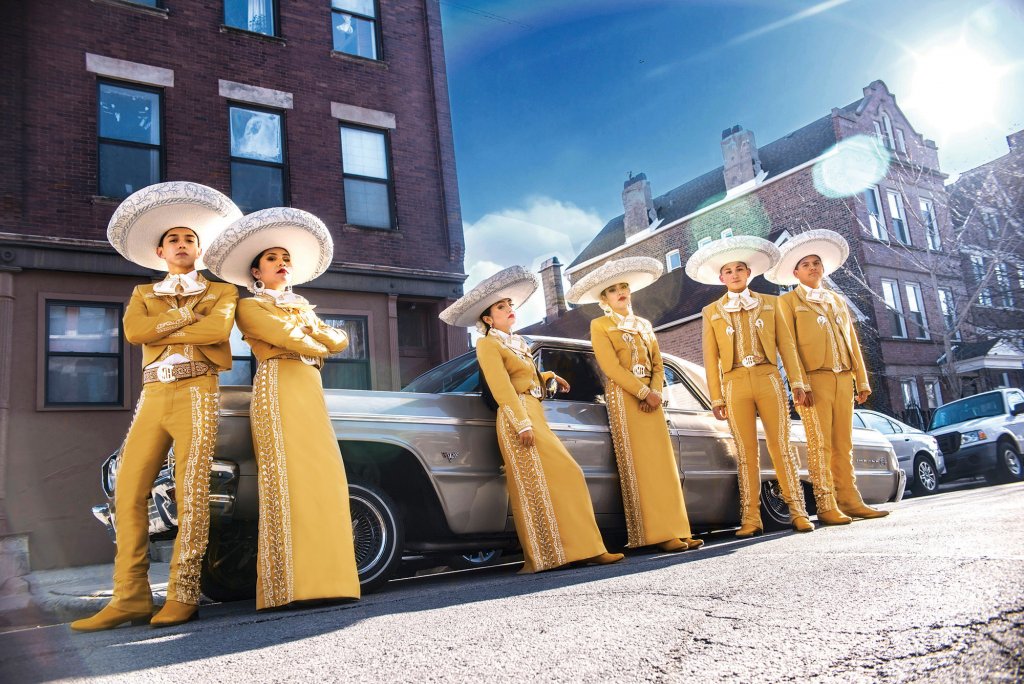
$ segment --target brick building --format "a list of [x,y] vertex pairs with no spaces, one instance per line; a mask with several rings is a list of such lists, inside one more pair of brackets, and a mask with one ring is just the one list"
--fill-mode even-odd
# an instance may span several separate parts
[[[668,273],[658,283],[634,297],[637,312],[653,321],[663,350],[701,363],[700,310],[723,290],[696,284],[685,276],[682,266],[703,241],[734,233],[759,235],[780,244],[791,235],[810,229],[827,228],[843,234],[851,244],[851,257],[844,268],[831,276],[832,285],[846,297],[857,315],[874,392],[870,405],[889,413],[912,418],[943,400],[942,374],[936,360],[945,352],[944,298],[965,296],[958,255],[943,247],[952,235],[948,204],[934,142],[925,139],[906,119],[885,84],[877,80],[864,89],[863,97],[759,148],[752,132],[736,126],[722,132],[723,165],[654,198],[644,173],[630,178],[623,187],[623,214],[611,220],[565,270],[571,282],[610,259],[643,254],[664,261]],[[558,307],[549,306],[546,320],[524,331],[586,337],[590,318],[600,313],[595,305],[553,316]],[[751,283],[754,290],[773,292],[778,290],[759,277]]]
[[[430,1],[327,0],[38,0],[1,4],[0,25],[6,58],[0,62],[0,103],[6,134],[0,137],[0,393],[0,534],[28,534],[35,568],[108,561],[113,548],[88,511],[98,498],[98,466],[121,442],[141,387],[140,354],[121,340],[120,320],[132,288],[157,276],[119,258],[105,240],[106,223],[120,200],[132,191],[161,180],[192,180],[231,195],[245,212],[277,204],[298,207],[321,217],[333,233],[336,250],[331,270],[303,291],[326,319],[349,330],[352,346],[324,369],[325,386],[395,390],[423,370],[466,349],[466,335],[441,325],[435,314],[462,293],[464,251],[438,4]],[[236,334],[235,367],[221,382],[249,382],[254,363]]]

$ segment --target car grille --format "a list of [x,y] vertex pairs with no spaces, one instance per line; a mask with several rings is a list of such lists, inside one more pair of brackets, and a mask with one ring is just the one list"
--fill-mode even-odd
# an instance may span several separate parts
[[939,447],[943,454],[948,455],[952,454],[958,451],[961,445],[961,434],[958,432],[953,432],[935,436]]

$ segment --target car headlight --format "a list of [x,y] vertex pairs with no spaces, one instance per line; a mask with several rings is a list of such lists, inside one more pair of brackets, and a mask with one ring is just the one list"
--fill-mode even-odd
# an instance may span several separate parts
[[987,437],[986,433],[982,430],[977,430],[973,431],[965,432],[961,434],[961,445],[965,445],[978,442],[986,439]]

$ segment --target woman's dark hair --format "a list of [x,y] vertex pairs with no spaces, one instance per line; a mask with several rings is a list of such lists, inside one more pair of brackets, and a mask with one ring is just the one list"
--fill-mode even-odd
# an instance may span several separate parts
[[260,260],[267,250],[263,250],[258,254],[256,256],[253,260],[250,265],[250,269],[258,269]]

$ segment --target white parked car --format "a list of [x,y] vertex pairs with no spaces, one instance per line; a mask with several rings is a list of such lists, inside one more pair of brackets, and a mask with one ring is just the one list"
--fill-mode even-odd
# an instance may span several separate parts
[[937,409],[932,417],[928,433],[935,436],[946,460],[947,480],[982,474],[992,482],[1012,482],[1024,479],[1021,455],[1024,442],[1024,391],[1007,387],[951,402]]
[[874,429],[881,433],[892,445],[897,457],[900,467],[906,474],[909,486],[914,494],[921,495],[933,494],[937,491],[939,483],[947,471],[944,456],[935,437],[886,415],[868,409],[855,409],[854,414],[854,427]]

